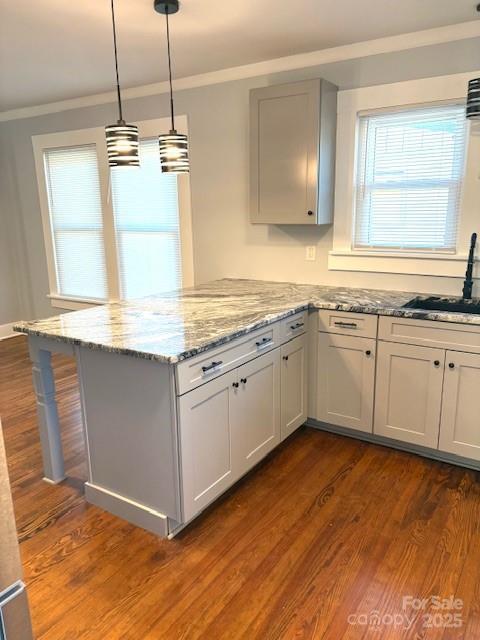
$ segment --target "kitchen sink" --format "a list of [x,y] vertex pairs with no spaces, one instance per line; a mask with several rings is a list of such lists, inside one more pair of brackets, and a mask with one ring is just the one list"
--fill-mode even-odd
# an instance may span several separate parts
[[424,297],[423,297],[419,296],[406,303],[403,307],[404,308],[416,309],[430,311],[438,311],[473,314],[480,314],[480,298],[467,299],[459,298]]

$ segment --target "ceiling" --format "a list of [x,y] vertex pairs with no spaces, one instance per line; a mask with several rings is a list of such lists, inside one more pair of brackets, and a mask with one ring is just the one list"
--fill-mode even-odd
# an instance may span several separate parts
[[[336,0],[297,0],[293,3],[281,0],[183,0],[180,12],[170,19],[175,75],[181,77],[340,45],[469,21],[476,18],[475,1],[469,0]],[[100,0],[23,2],[12,0],[0,0],[0,111],[110,91],[114,88],[114,75],[109,0]],[[121,81],[126,88],[165,80],[167,76],[164,18],[153,11],[153,0],[115,0]]]

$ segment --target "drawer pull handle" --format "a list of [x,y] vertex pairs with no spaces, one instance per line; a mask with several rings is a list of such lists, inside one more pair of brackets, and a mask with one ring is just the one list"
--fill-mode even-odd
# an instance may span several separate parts
[[210,365],[206,366],[202,366],[202,369],[203,373],[206,373],[219,366],[223,364],[223,361],[212,361],[212,363]]
[[334,322],[335,326],[346,328],[357,328],[357,323],[352,322],[336,321]]
[[247,378],[241,378],[241,383],[246,384],[247,382]]
[[437,367],[441,366],[440,365],[440,361],[439,360],[435,360],[434,362],[434,366]]
[[304,322],[298,322],[294,325],[291,325],[290,328],[291,330],[295,330],[304,326]]
[[239,383],[237,382],[233,382],[232,385],[233,388],[237,388],[239,387]]
[[452,362],[449,363],[449,368],[452,369],[456,368],[455,367],[455,364]]
[[261,340],[262,341],[257,341],[256,344],[257,347],[261,347],[266,345],[273,341],[271,337],[266,337]]
[[288,361],[289,357],[290,356],[283,356],[283,360],[286,361]]

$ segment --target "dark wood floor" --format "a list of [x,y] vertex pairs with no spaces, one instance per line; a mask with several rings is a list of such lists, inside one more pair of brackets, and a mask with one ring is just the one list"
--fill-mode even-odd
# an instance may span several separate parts
[[[58,356],[54,360],[68,480],[56,487],[43,482],[30,368],[24,337],[0,342],[0,402],[21,547],[37,640],[145,640],[243,639],[247,640],[373,638],[480,638],[480,483],[477,473],[304,427],[172,542],[161,540],[85,503],[82,486],[85,478],[84,447],[81,429],[74,361]],[[436,612],[430,604],[425,611],[402,610],[402,597],[452,596],[463,599],[461,628],[445,628],[450,610],[432,619],[433,628],[424,628],[424,614]],[[381,627],[373,627],[375,611],[382,619]]]

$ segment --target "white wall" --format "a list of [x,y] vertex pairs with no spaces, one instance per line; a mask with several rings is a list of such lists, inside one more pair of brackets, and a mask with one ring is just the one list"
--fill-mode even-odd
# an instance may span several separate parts
[[[195,276],[198,282],[226,276],[245,277],[352,286],[457,293],[460,289],[460,281],[450,278],[429,278],[413,276],[328,271],[328,252],[332,246],[332,227],[309,228],[251,225],[248,218],[248,101],[250,88],[296,79],[322,77],[348,88],[471,70],[478,66],[472,52],[480,43],[477,39],[382,55],[294,71],[233,81],[180,91],[176,95],[177,113],[186,113],[189,119]],[[15,255],[20,293],[17,304],[7,293],[3,306],[9,319],[46,316],[54,313],[47,299],[48,280],[31,140],[32,135],[103,125],[116,118],[114,104],[105,104],[0,123],[3,143],[0,152],[12,164],[14,175],[9,178],[10,188],[16,179],[20,188],[11,188],[12,200],[6,214],[16,219]],[[165,116],[168,112],[168,98],[165,94],[129,100],[124,109],[127,120],[143,120]],[[308,244],[317,246],[317,259],[313,262],[305,262],[305,248]],[[452,52],[462,50],[462,65]],[[0,272],[0,282],[11,279]]]

